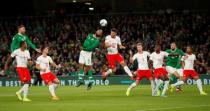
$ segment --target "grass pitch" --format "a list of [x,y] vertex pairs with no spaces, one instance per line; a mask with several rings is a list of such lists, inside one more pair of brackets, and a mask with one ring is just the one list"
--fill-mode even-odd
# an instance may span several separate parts
[[[88,91],[82,86],[78,88],[71,86],[60,86],[57,91],[57,95],[60,97],[60,101],[53,101],[50,99],[50,95],[47,87],[30,87],[29,97],[33,102],[26,102],[18,101],[17,96],[16,98],[15,93],[20,87],[0,87],[0,111],[210,111],[210,94],[207,96],[203,96],[199,95],[196,85],[188,86],[186,85],[182,87],[184,91],[180,93],[168,93],[168,98],[158,97],[151,97],[151,90],[149,85],[145,85],[139,86],[130,93],[132,94],[128,97],[124,95],[128,86],[126,85],[111,85],[109,86],[94,86],[92,90]],[[210,93],[210,86],[203,86],[206,92]]]

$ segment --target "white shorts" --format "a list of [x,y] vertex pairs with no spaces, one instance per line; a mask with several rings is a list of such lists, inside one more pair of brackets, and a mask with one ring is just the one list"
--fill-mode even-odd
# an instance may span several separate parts
[[183,69],[182,68],[178,69],[175,68],[170,66],[166,66],[166,71],[167,69],[168,74],[174,74],[175,70],[179,75],[179,76],[183,76]]
[[79,63],[82,64],[84,64],[88,66],[92,65],[92,58],[91,60],[92,56],[92,52],[90,52],[82,50],[80,53],[79,59]]
[[179,75],[179,76],[183,76],[183,69],[181,68],[176,70]]

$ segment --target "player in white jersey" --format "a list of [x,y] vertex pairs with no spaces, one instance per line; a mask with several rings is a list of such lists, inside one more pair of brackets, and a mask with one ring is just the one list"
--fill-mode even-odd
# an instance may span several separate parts
[[151,70],[149,68],[148,63],[148,59],[150,55],[150,53],[146,51],[143,51],[143,48],[141,43],[138,43],[137,46],[137,51],[138,51],[133,57],[132,51],[130,51],[130,61],[132,64],[134,60],[137,60],[138,64],[138,67],[136,80],[135,82],[131,84],[127,90],[126,95],[128,96],[130,95],[130,91],[138,85],[139,85],[140,81],[144,78],[148,78],[146,79],[150,80],[151,84],[152,92],[152,96],[155,96],[156,93],[154,89],[155,89],[155,84],[152,74]]
[[188,46],[186,50],[186,55],[181,58],[182,62],[182,65],[184,69],[183,74],[184,74],[183,77],[185,82],[188,78],[189,77],[191,77],[196,81],[197,85],[198,88],[201,95],[206,95],[208,94],[204,92],[202,87],[202,83],[197,72],[195,71],[194,67],[194,63],[196,59],[196,57],[192,52],[192,48]]
[[[5,72],[8,68],[8,65],[12,59],[13,58],[15,58],[17,64],[16,69],[17,72],[19,76],[21,83],[23,83],[24,84],[20,90],[16,92],[16,94],[19,100],[24,101],[31,101],[31,100],[27,98],[29,87],[29,86],[31,82],[31,78],[30,73],[27,67],[27,65],[31,65],[32,63],[30,56],[30,54],[28,50],[27,49],[27,43],[24,41],[23,40],[20,44],[20,48],[15,50],[15,52],[14,50],[8,59],[5,65],[5,70],[4,68]],[[23,97],[22,99],[22,95],[23,93]]]
[[49,90],[51,94],[52,98],[52,100],[58,100],[60,99],[56,96],[55,92],[58,86],[58,85],[60,82],[56,76],[50,71],[50,65],[51,65],[57,68],[59,68],[61,67],[55,64],[50,56],[48,56],[49,48],[47,47],[43,47],[41,48],[42,54],[42,55],[37,58],[36,65],[36,67],[39,71],[40,69],[40,74],[42,79],[44,80],[45,84],[49,86]]
[[[164,58],[168,56],[168,53],[164,51],[161,51],[161,47],[160,45],[156,45],[155,48],[155,52],[153,52],[150,56],[150,60],[152,61],[154,70],[154,74],[156,81],[156,86],[155,91],[157,92],[159,87],[163,82],[164,80],[164,88],[161,95],[162,97],[166,97],[166,95],[165,94],[168,88],[169,82],[168,72],[166,70],[163,66],[164,62]],[[159,94],[156,95],[159,96]]]
[[108,71],[102,73],[103,80],[106,80],[106,77],[110,74],[116,72],[116,62],[120,63],[120,64],[124,69],[127,74],[132,78],[133,78],[133,75],[128,67],[125,62],[123,57],[122,56],[118,51],[118,45],[120,49],[125,49],[125,48],[122,44],[119,36],[117,36],[117,31],[114,27],[112,30],[111,28],[111,34],[107,36],[106,35],[105,42],[105,47],[106,47],[108,52],[107,57],[106,55],[110,68],[110,69],[106,70]]

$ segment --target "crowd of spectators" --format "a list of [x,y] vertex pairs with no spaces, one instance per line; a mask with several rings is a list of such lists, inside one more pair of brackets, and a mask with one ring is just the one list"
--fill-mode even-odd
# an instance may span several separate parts
[[[39,47],[44,44],[49,45],[50,49],[50,54],[56,63],[61,64],[62,68],[59,70],[54,70],[57,75],[62,76],[76,75],[78,68],[78,60],[80,51],[83,43],[88,33],[92,32],[96,29],[98,25],[98,21],[102,18],[106,18],[108,21],[108,26],[104,28],[104,35],[109,34],[109,30],[113,27],[118,28],[118,34],[121,38],[122,44],[126,46],[126,50],[120,50],[120,52],[124,57],[126,62],[130,67],[128,51],[131,50],[135,51],[135,42],[142,42],[144,46],[144,50],[146,50],[150,52],[154,51],[154,45],[157,43],[161,44],[163,50],[170,48],[170,42],[175,41],[178,47],[184,51],[186,46],[190,44],[193,48],[193,51],[196,55],[197,59],[200,63],[195,65],[195,69],[197,70],[199,74],[210,74],[209,69],[210,71],[210,16],[207,14],[184,14],[178,13],[176,14],[142,14],[128,15],[124,14],[106,15],[78,15],[66,16],[68,15],[60,16],[41,16],[43,17],[35,16],[25,17],[3,18],[0,19],[0,67],[0,74],[2,74],[3,67],[6,60],[10,53],[10,46],[12,38],[17,32],[17,26],[22,23],[26,26],[27,34],[36,46]],[[103,45],[104,37],[101,38],[101,43],[97,50],[93,54],[94,70],[95,74],[100,75],[102,70],[108,66],[105,54],[106,54],[106,50]],[[34,62],[39,54],[31,49],[30,48],[31,55]],[[123,71],[118,64],[117,67],[118,70],[116,74],[123,74]],[[11,76],[15,75],[14,71],[12,66],[10,72]],[[32,74],[35,70],[35,67],[31,67]]]

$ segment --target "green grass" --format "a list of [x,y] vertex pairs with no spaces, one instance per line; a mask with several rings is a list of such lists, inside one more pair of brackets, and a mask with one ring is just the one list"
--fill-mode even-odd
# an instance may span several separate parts
[[[210,95],[206,96],[200,96],[197,90],[196,86],[184,86],[183,89],[184,91],[180,93],[169,93],[167,98],[157,97],[152,97],[150,87],[149,85],[143,85],[136,88],[131,94],[131,96],[127,97],[125,95],[125,91],[128,86],[124,85],[113,85],[109,86],[94,86],[91,91],[86,91],[84,85],[78,88],[70,86],[61,86],[57,91],[58,95],[61,99],[58,101],[51,101],[49,93],[47,87],[30,87],[30,93],[29,98],[32,99],[32,102],[22,102],[17,100],[15,93],[20,87],[0,87],[0,111],[210,111]],[[210,86],[204,86],[205,92],[210,92]]]

